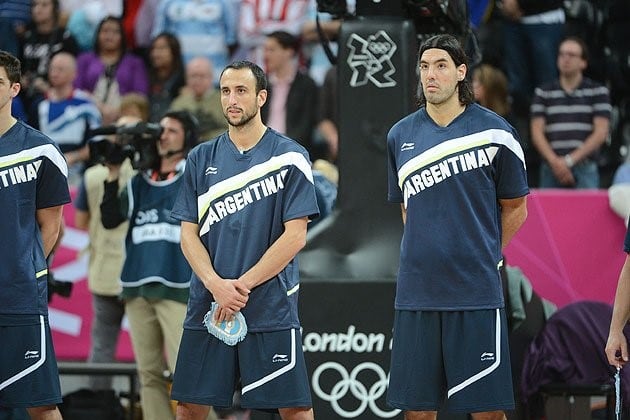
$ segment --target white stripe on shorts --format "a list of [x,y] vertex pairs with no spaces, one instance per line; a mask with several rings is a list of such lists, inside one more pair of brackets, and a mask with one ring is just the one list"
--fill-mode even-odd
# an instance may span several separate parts
[[44,364],[46,360],[46,338],[44,318],[41,314],[40,317],[40,360],[33,365],[11,377],[6,380],[0,384],[0,391],[22,378],[34,371]]
[[247,385],[242,388],[241,395],[245,394],[245,393],[263,385],[268,382],[289,371],[296,366],[296,344],[295,329],[291,329],[291,358],[289,364],[252,383]]
[[501,323],[500,310],[496,308],[495,349],[496,358],[494,363],[487,368],[470,377],[459,384],[448,390],[447,397],[448,398],[475,382],[488,375],[498,368],[501,362]]

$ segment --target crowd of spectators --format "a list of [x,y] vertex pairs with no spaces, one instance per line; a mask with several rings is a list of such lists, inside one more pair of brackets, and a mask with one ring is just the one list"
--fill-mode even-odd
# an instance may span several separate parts
[[[19,55],[24,65],[23,88],[14,113],[23,116],[34,115],[37,104],[49,89],[48,65],[52,55],[62,51],[77,57],[77,69],[73,87],[86,92],[99,109],[103,125],[112,124],[120,117],[120,98],[129,93],[144,95],[149,103],[149,120],[156,122],[167,110],[187,108],[202,122],[201,140],[205,140],[227,128],[216,108],[207,105],[215,99],[219,73],[228,62],[237,59],[250,59],[269,72],[272,90],[283,92],[281,98],[274,94],[263,111],[266,124],[291,136],[299,126],[298,141],[306,145],[314,160],[321,158],[335,163],[338,145],[334,96],[335,72],[322,47],[320,32],[332,40],[332,52],[336,51],[335,39],[342,18],[319,12],[317,0],[288,0],[281,2],[245,0],[132,0],[128,1],[10,0],[0,4],[0,25],[9,29],[0,47]],[[530,139],[530,108],[535,89],[558,78],[557,55],[560,41],[567,35],[583,38],[591,56],[583,75],[609,88],[612,109],[606,142],[592,158],[601,173],[600,188],[609,187],[615,169],[625,159],[626,151],[630,89],[623,76],[629,74],[623,58],[629,53],[622,43],[623,19],[630,17],[630,7],[617,0],[598,1],[588,0],[459,0],[467,3],[470,26],[482,53],[469,74],[475,80],[480,102],[505,117],[519,131],[528,162],[530,187],[539,187],[539,165],[547,163]],[[289,83],[279,83],[277,61],[284,63]],[[347,0],[347,18],[353,18],[357,0]],[[208,65],[212,72],[210,88],[200,74]],[[296,105],[309,107],[305,112],[296,109]],[[295,96],[308,100],[295,102]],[[314,22],[320,19],[320,30]],[[191,74],[199,80],[188,80]]]

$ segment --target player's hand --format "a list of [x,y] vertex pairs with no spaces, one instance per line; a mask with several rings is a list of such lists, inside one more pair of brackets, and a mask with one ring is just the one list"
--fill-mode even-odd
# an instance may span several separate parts
[[606,344],[605,351],[609,364],[619,368],[623,367],[628,361],[628,350],[626,338],[622,331],[617,332],[611,331]]
[[215,313],[214,321],[218,323],[225,321],[229,322],[230,321],[234,318],[234,312],[231,311],[223,308],[220,305]]
[[230,317],[241,310],[246,304],[248,300],[250,291],[241,281],[232,279],[217,281],[213,286],[211,292],[220,309],[219,313],[223,315],[224,317],[220,319],[217,317],[218,322],[224,320],[226,316]]

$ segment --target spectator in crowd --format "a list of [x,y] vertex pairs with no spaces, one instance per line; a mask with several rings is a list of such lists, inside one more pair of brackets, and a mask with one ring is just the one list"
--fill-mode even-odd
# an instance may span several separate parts
[[562,0],[503,0],[500,4],[505,19],[503,27],[503,63],[509,83],[509,88],[515,108],[514,112],[521,116],[527,116],[534,88],[555,78],[557,74],[555,64],[558,45],[563,36],[565,17]]
[[[92,296],[92,306],[93,314],[91,330],[91,342],[88,361],[95,363],[108,363],[115,362],[115,354],[124,314],[124,305],[120,297],[122,290],[120,278],[124,257],[124,240],[128,225],[126,221],[113,229],[105,229],[101,221],[100,206],[104,192],[104,184],[109,172],[106,166],[98,163],[85,171],[75,202],[75,227],[89,231],[89,244],[87,249],[89,253],[88,272],[88,288]],[[112,385],[112,377],[107,375],[96,375],[89,378],[90,389],[110,389]],[[123,159],[117,186],[121,189],[134,174],[129,159]],[[103,163],[122,160],[122,154],[110,148],[103,148],[108,151],[101,156],[92,156],[92,159]],[[117,125],[133,124],[141,121],[138,117],[123,116],[117,121]],[[105,142],[116,141],[116,138],[99,140]]]
[[222,111],[220,99],[220,92],[214,88],[213,77],[213,64],[205,57],[195,57],[186,65],[186,85],[181,94],[172,102],[171,110],[186,110],[196,117],[199,123],[200,141],[205,141],[215,137],[227,130],[228,126]]
[[138,118],[143,121],[148,121],[149,117],[149,109],[150,107],[148,99],[146,96],[138,93],[129,93],[121,96],[120,112],[121,116],[132,116]]
[[264,66],[264,52],[267,35],[276,31],[285,31],[296,37],[300,35],[302,28],[309,16],[309,3],[313,0],[286,0],[281,3],[284,7],[269,7],[269,2],[256,0],[237,0],[239,3],[238,50],[235,54],[236,58],[252,61],[260,66]]
[[493,38],[483,50],[493,55],[492,46],[500,47],[501,54],[497,59],[501,61],[501,66],[506,73],[508,80],[510,96],[512,100],[512,122],[522,139],[528,170],[529,185],[537,186],[539,169],[541,162],[540,156],[531,145],[529,126],[529,109],[535,87],[554,79],[557,75],[555,61],[558,45],[564,34],[565,17],[562,0],[501,0],[496,3],[500,7],[502,19],[497,34],[502,43],[496,43]]
[[298,69],[298,54],[300,50],[300,42],[297,37],[285,31],[275,31],[268,35],[265,42],[264,59],[269,79],[268,95],[266,104],[261,111],[262,120],[270,127],[302,144],[309,151],[312,160],[316,159],[312,136],[317,123],[319,89],[316,84],[309,76]]
[[111,124],[119,117],[120,96],[132,92],[136,92],[148,95],[149,91],[149,83],[145,64],[141,58],[127,51],[120,19],[112,16],[108,16],[100,22],[96,32],[94,51],[82,53],[78,58],[78,73],[74,86],[91,93],[94,100],[102,114],[104,124]]
[[47,82],[48,66],[51,56],[57,52],[64,51],[76,56],[78,52],[78,45],[72,36],[60,23],[59,0],[33,0],[31,9],[32,19],[20,40],[21,58],[23,67],[22,88],[23,86],[22,96],[25,100],[27,108],[35,96],[46,91],[48,86]]
[[559,78],[537,88],[531,107],[531,134],[533,143],[544,160],[540,168],[540,188],[600,188],[597,158],[599,150],[608,136],[611,111],[608,88],[582,75],[588,64],[588,52],[585,43],[578,37],[568,37],[560,43],[557,59]]
[[126,2],[123,14],[123,25],[125,29],[125,36],[128,44],[134,51],[140,55],[145,56],[153,40],[151,36],[155,19],[155,15],[160,2],[160,0],[131,0]]
[[161,117],[169,108],[173,99],[179,95],[181,89],[185,84],[184,64],[183,63],[180,44],[177,38],[173,35],[169,33],[161,33],[152,41],[149,53],[149,74],[150,88],[149,101],[151,105],[150,117],[150,121],[158,121]]
[[[12,418],[12,409],[25,409],[33,420],[62,420],[61,414],[55,405],[62,401],[59,377],[48,318],[47,296],[48,258],[58,240],[62,218],[62,206],[71,201],[66,178],[67,168],[60,152],[51,139],[11,116],[11,101],[19,94],[21,70],[19,59],[0,50],[0,135],[2,139],[1,157],[6,175],[0,193],[0,205],[3,210],[0,233],[5,242],[0,280],[0,325],[2,329],[2,342],[0,346],[0,416]],[[13,179],[14,173],[23,173],[22,178]]]
[[123,2],[119,0],[60,0],[62,8],[69,16],[67,24],[67,29],[73,36],[79,45],[80,50],[84,52],[90,51],[94,48],[96,30],[100,23],[105,17],[110,16],[120,17],[123,9]]
[[153,37],[162,32],[169,32],[177,36],[182,46],[182,53],[186,64],[194,57],[203,56],[208,58],[215,66],[215,72],[213,80],[218,80],[220,70],[227,64],[232,51],[235,47],[237,42],[237,23],[234,4],[233,0],[161,0],[152,31]]
[[162,133],[155,143],[152,154],[143,148],[142,168],[124,187],[120,188],[121,164],[109,163],[103,198],[100,208],[102,225],[107,229],[113,229],[128,220],[129,224],[125,244],[126,256],[121,273],[122,297],[129,322],[132,344],[138,368],[143,417],[154,420],[173,420],[173,414],[169,399],[167,371],[174,372],[188,297],[191,270],[180,248],[180,227],[178,221],[171,217],[171,209],[183,181],[182,177],[188,151],[196,144],[197,128],[193,119],[185,112],[168,112],[160,121]]
[[31,10],[30,5],[32,0],[4,0],[0,2],[0,32],[2,35],[0,38],[0,49],[19,57],[20,50],[18,36],[22,34],[26,29],[27,24],[30,22]]
[[35,101],[30,111],[29,123],[54,140],[63,152],[69,167],[69,181],[73,184],[78,183],[89,157],[89,149],[87,143],[90,128],[95,128],[101,125],[101,115],[96,105],[88,94],[73,87],[77,73],[76,58],[67,52],[61,52],[54,55],[51,59],[49,67],[48,79],[50,85],[44,96]]
[[511,109],[509,100],[508,83],[506,76],[501,70],[489,64],[482,64],[473,70],[472,79],[472,84],[475,101],[481,105],[495,112],[499,115],[509,120]]
[[318,148],[323,147],[326,152],[322,157],[332,162],[336,162],[338,151],[339,136],[338,129],[339,117],[338,113],[337,66],[333,66],[327,72],[324,81],[324,83],[320,89],[320,94],[318,110],[318,117],[319,121],[314,134],[314,142]]

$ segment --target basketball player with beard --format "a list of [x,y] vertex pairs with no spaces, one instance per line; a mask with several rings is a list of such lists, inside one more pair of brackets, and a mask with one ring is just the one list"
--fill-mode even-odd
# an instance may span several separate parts
[[[306,150],[296,142],[265,126],[261,121],[260,110],[267,98],[267,79],[261,68],[250,62],[234,62],[223,70],[220,80],[221,102],[229,127],[228,132],[195,148],[189,156],[183,184],[172,215],[181,220],[182,248],[193,270],[188,307],[173,386],[172,398],[178,401],[177,419],[203,419],[210,406],[231,407],[235,388],[241,382],[241,407],[278,412],[284,420],[312,420],[313,416],[309,385],[302,349],[298,308],[299,270],[296,255],[305,244],[308,221],[318,215],[312,171]],[[209,333],[211,329],[204,326],[204,316],[213,305],[217,308],[212,323],[218,323],[243,314],[248,332],[231,344]]]

